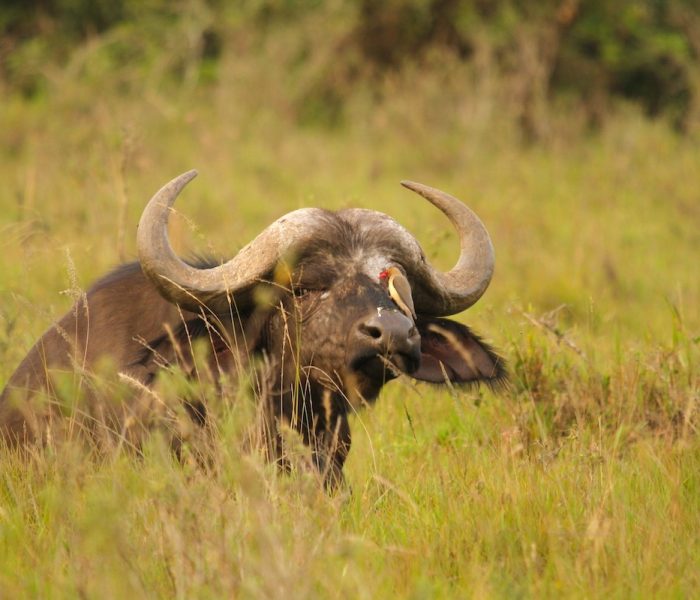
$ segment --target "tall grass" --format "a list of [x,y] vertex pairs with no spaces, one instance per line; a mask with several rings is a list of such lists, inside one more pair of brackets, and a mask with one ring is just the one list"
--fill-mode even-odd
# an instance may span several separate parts
[[173,460],[161,435],[151,435],[141,458],[122,450],[95,455],[79,445],[38,452],[29,461],[5,451],[0,458],[0,597],[334,597],[693,596],[700,585],[700,444],[698,440],[698,373],[700,204],[694,174],[700,171],[696,140],[674,136],[663,122],[648,122],[628,107],[599,135],[584,134],[573,114],[552,117],[552,135],[542,146],[522,147],[498,88],[469,89],[469,70],[441,57],[425,72],[406,70],[385,79],[379,91],[357,89],[347,105],[347,124],[334,131],[298,126],[288,100],[298,76],[274,69],[292,35],[221,57],[216,83],[178,87],[135,65],[113,77],[102,73],[106,40],[99,39],[64,70],[49,73],[49,93],[32,102],[8,95],[0,115],[0,232],[0,382],[4,382],[36,337],[71,305],[70,289],[83,288],[112,265],[135,256],[135,227],[142,207],[159,185],[192,166],[202,173],[180,199],[172,234],[178,248],[228,257],[276,217],[299,206],[365,206],[390,213],[417,234],[431,260],[447,268],[457,255],[456,241],[441,215],[396,185],[405,177],[456,193],[478,212],[491,231],[497,253],[497,272],[487,295],[462,318],[502,349],[511,366],[512,386],[503,392],[442,390],[401,380],[388,386],[375,408],[361,413],[353,420],[353,447],[346,470],[352,492],[328,497],[303,467],[283,475],[240,448],[254,409],[244,397],[225,397],[218,409],[209,464]]

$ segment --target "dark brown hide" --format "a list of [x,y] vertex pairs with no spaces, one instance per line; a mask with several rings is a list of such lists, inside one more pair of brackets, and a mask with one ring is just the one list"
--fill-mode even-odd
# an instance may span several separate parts
[[[120,267],[96,283],[74,306],[68,313],[46,331],[26,356],[8,382],[0,398],[0,426],[9,442],[38,442],[46,434],[48,425],[56,413],[53,406],[60,394],[57,384],[63,377],[74,375],[78,379],[93,372],[102,360],[107,359],[122,373],[144,384],[151,383],[155,370],[151,350],[169,330],[177,330],[182,322],[195,316],[165,301],[144,276],[137,262]],[[85,378],[85,385],[89,385],[89,379]]]

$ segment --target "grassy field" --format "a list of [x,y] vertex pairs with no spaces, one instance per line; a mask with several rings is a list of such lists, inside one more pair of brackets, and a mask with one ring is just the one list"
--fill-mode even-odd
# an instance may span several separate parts
[[331,130],[298,124],[286,100],[295,82],[270,66],[285,47],[283,37],[252,59],[223,56],[215,83],[175,87],[162,84],[158,70],[110,73],[99,44],[48,75],[49,93],[32,101],[7,93],[0,116],[0,383],[4,383],[37,336],[70,306],[74,294],[112,266],[135,257],[135,229],[142,206],[160,185],[186,169],[199,168],[200,176],[181,197],[172,234],[178,249],[229,256],[282,213],[301,206],[364,206],[390,213],[418,236],[432,261],[447,268],[457,256],[456,240],[442,216],[397,184],[409,178],[455,193],[475,209],[490,229],[497,253],[497,272],[486,297],[461,318],[492,341],[508,358],[512,385],[505,391],[445,391],[401,380],[388,385],[377,405],[353,420],[354,444],[346,470],[353,493],[328,497],[303,469],[286,476],[240,451],[241,433],[251,416],[249,402],[223,399],[211,470],[176,462],[156,434],[140,460],[125,451],[95,458],[79,448],[50,449],[27,462],[5,454],[0,457],[0,598],[249,597],[319,598],[596,597],[693,597],[700,588],[700,438],[698,434],[700,303],[700,157],[694,137],[681,137],[624,106],[599,134],[583,134],[573,114],[551,115],[552,135],[540,145],[523,147],[509,119],[501,117],[497,95],[481,89],[467,93],[458,67],[386,79],[378,96],[359,89],[348,104],[345,124]]

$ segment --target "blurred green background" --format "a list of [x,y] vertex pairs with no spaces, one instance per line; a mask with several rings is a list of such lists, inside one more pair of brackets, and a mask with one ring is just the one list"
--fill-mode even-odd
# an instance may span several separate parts
[[533,2],[498,0],[253,0],[249,1],[3,0],[0,14],[0,384],[6,380],[33,342],[95,278],[122,261],[135,259],[135,227],[144,204],[161,185],[190,167],[201,172],[180,198],[170,234],[178,250],[229,257],[283,212],[303,206],[364,206],[389,213],[416,234],[431,261],[448,268],[457,257],[457,240],[439,213],[397,184],[402,179],[414,179],[457,195],[480,215],[492,235],[497,254],[496,275],[483,299],[460,318],[502,349],[513,374],[509,390],[450,393],[399,381],[387,387],[376,407],[356,417],[348,476],[354,492],[350,499],[327,498],[300,475],[285,477],[241,457],[222,416],[221,454],[212,473],[187,469],[154,450],[137,465],[124,455],[90,462],[70,454],[42,457],[30,468],[0,459],[0,589],[13,597],[226,597],[340,597],[693,596],[700,585],[700,445],[698,438],[700,315],[700,6],[692,0],[566,0]]

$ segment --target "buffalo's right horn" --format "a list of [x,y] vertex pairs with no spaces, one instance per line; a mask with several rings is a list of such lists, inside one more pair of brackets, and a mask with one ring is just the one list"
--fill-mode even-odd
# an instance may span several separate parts
[[168,238],[167,225],[172,206],[182,189],[197,175],[197,171],[191,170],[177,177],[161,188],[149,202],[143,212],[138,226],[137,239],[139,258],[143,272],[156,286],[164,297],[190,311],[199,312],[203,306],[218,312],[228,311],[232,302],[239,309],[245,309],[252,301],[252,290],[261,281],[269,279],[279,259],[314,238],[319,226],[319,219],[325,211],[310,208],[293,211],[273,223],[229,261],[213,268],[196,268],[183,261],[174,253]]

